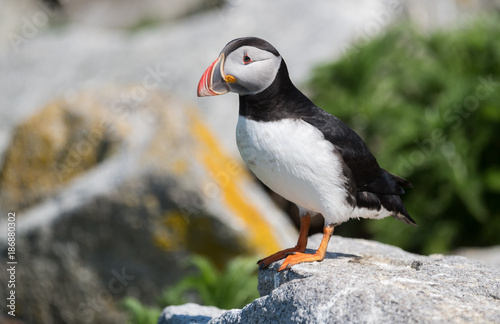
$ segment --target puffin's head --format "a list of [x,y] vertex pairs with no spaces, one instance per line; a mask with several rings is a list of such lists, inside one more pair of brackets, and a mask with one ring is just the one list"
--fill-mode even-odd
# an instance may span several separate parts
[[273,82],[277,74],[281,64],[282,58],[276,49],[269,43],[259,38],[253,37],[246,37],[233,40],[227,44],[221,52],[219,56],[206,70],[200,80],[198,86],[197,93],[198,97],[207,96],[220,95],[229,92],[235,92],[241,95],[247,95],[259,93],[269,87]]

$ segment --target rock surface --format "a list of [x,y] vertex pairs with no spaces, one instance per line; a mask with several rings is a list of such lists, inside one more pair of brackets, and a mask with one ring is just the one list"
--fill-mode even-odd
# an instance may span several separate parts
[[[323,262],[309,263],[294,266],[288,271],[277,273],[280,262],[273,263],[268,269],[259,272],[259,291],[262,297],[241,309],[230,310],[217,317],[212,318],[208,323],[425,323],[500,323],[500,271],[463,257],[438,255],[424,256],[412,254],[395,247],[371,241],[338,237],[334,236],[330,243],[326,258]],[[314,235],[307,246],[316,249],[322,235]],[[180,323],[171,314],[168,322],[161,318],[159,323]],[[172,309],[166,308],[165,313],[172,313]],[[187,314],[186,308],[182,313]]]
[[500,269],[500,247],[498,244],[497,246],[485,247],[467,247],[459,248],[450,254],[463,256]]

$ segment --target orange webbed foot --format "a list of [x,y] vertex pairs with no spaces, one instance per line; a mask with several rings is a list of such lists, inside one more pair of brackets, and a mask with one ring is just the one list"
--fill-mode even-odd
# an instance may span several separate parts
[[272,263],[276,261],[280,260],[286,257],[291,253],[298,252],[304,252],[307,246],[308,232],[310,225],[310,221],[311,217],[308,214],[301,218],[300,223],[300,227],[299,238],[296,246],[294,247],[277,252],[265,258],[258,261],[259,269],[262,269],[267,267]]
[[317,250],[315,254],[301,253],[302,252],[292,254],[287,257],[283,262],[278,271],[282,271],[289,268],[294,265],[306,262],[322,261],[324,259],[325,255],[320,253],[319,254]]
[[292,253],[301,252],[305,251],[305,245],[303,248],[301,247],[296,246],[296,247],[291,248],[280,251],[272,255],[258,261],[257,264],[258,264],[260,269],[266,268],[267,267],[272,263],[287,257],[288,256]]
[[294,265],[306,262],[322,261],[325,257],[326,252],[328,244],[330,238],[333,233],[334,228],[332,225],[324,226],[324,231],[323,238],[318,249],[314,254],[310,254],[299,252],[288,255],[278,270],[278,271],[282,271],[289,268]]

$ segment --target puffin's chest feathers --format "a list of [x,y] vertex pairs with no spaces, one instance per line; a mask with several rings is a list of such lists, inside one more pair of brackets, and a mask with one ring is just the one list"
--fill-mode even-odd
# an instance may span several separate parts
[[263,183],[282,196],[311,211],[320,212],[329,207],[339,207],[344,204],[346,193],[344,173],[342,169],[342,163],[335,152],[334,146],[326,140],[321,132],[310,124],[298,119],[284,119],[268,122],[256,121],[240,116],[238,121],[236,135],[238,148],[243,159],[251,170]]

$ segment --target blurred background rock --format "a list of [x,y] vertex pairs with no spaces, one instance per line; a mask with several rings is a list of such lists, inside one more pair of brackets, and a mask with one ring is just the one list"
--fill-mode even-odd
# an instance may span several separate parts
[[[230,39],[250,35],[259,36],[273,43],[286,59],[293,80],[322,107],[344,119],[365,138],[385,169],[406,176],[417,186],[404,198],[419,227],[410,229],[395,221],[352,221],[338,228],[335,234],[376,239],[419,253],[447,253],[470,245],[475,249],[459,250],[498,266],[498,249],[477,247],[500,244],[499,169],[498,105],[499,91],[494,88],[487,99],[479,101],[470,118],[453,107],[473,94],[481,79],[500,82],[498,27],[498,1],[292,1],[220,1],[216,0],[160,1],[0,0],[0,187],[1,237],[2,253],[6,255],[6,212],[17,212],[17,251],[16,320],[28,323],[122,323],[136,305],[124,297],[154,306],[163,290],[185,280],[194,271],[184,263],[194,255],[202,255],[193,268],[208,276],[226,267],[224,274],[241,271],[229,261],[238,255],[261,256],[296,243],[297,209],[256,182],[241,163],[234,139],[238,100],[236,95],[199,99],[195,93],[199,77]],[[437,136],[454,146],[464,164],[447,164],[446,150],[436,149],[409,167],[405,162],[418,152],[429,152],[428,140]],[[317,217],[311,233],[321,228],[322,220]],[[6,274],[0,271],[0,283],[5,286]],[[0,289],[4,301],[6,290]]]

